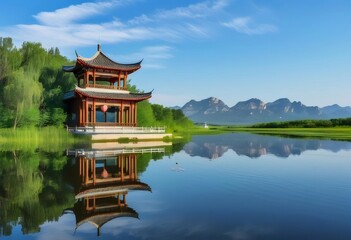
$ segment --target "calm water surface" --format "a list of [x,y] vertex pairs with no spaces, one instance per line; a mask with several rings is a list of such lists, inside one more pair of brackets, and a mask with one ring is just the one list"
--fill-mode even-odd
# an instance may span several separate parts
[[[293,139],[247,134],[225,134],[212,136],[195,136],[189,143],[172,146],[145,147],[142,154],[140,148],[127,149],[122,153],[120,147],[109,148],[79,149],[69,152],[44,152],[37,150],[31,152],[13,151],[0,152],[0,209],[1,238],[7,239],[346,239],[351,239],[351,143],[334,141]],[[159,153],[147,153],[152,150]],[[104,168],[107,172],[104,178]]]

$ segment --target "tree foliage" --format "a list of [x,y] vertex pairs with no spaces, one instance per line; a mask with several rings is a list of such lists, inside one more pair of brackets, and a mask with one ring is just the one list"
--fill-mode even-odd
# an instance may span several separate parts
[[0,127],[36,126],[57,125],[55,126],[63,125],[66,115],[63,110],[63,94],[74,86],[75,81],[74,76],[64,75],[62,70],[62,66],[70,63],[66,57],[62,56],[57,48],[53,48],[48,50],[44,49],[40,43],[24,42],[19,50],[14,46],[11,38],[0,38],[0,111],[3,113],[0,117]]
[[12,117],[10,120],[12,123],[12,125],[15,129],[18,125],[34,125],[38,122],[39,118],[39,108],[42,98],[42,85],[29,73],[25,73],[23,69],[21,68],[13,72],[8,75],[7,82],[3,89],[3,102]]
[[[168,131],[176,131],[182,129],[194,127],[193,123],[186,117],[180,109],[174,109],[168,108],[158,104],[152,104],[148,101],[143,101],[138,103],[137,109],[138,119],[138,126],[162,126],[166,127]],[[137,89],[135,85],[131,85],[130,80],[128,83],[128,89],[132,92],[142,92]]]
[[[63,99],[64,93],[74,88],[76,80],[73,74],[65,74],[62,70],[62,65],[70,65],[74,64],[65,57],[61,55],[58,48],[44,49],[40,43],[24,42],[18,50],[14,45],[11,38],[0,38],[0,110],[2,113],[0,116],[0,127],[8,127],[35,126],[39,127],[51,125],[56,126],[62,126],[66,119],[66,113],[64,112]],[[138,102],[137,111],[138,117],[137,121],[139,126],[166,126],[169,131],[171,131],[192,126],[192,122],[185,117],[181,110],[170,109],[157,104],[152,104],[147,101]],[[132,92],[142,92],[134,86],[128,83],[129,90]]]

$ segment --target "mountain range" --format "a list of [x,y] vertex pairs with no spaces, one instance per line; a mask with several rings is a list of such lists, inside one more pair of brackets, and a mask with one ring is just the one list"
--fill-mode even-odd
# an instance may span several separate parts
[[215,97],[211,97],[200,101],[191,100],[182,107],[180,108],[188,118],[197,123],[222,124],[232,124],[245,125],[257,123],[277,121],[284,121],[308,119],[321,119],[342,118],[351,117],[351,107],[342,107],[336,104],[320,108],[316,106],[307,106],[299,101],[295,101],[291,102],[288,98],[282,98],[272,102],[265,103],[259,99],[254,98],[236,103],[233,107],[230,107],[221,100]]

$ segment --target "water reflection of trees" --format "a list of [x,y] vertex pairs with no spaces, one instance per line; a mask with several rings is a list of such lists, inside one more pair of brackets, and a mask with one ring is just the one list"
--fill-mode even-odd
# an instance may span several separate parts
[[[61,214],[63,209],[71,204],[74,200],[69,190],[62,180],[62,176],[59,174],[67,160],[61,157],[62,153],[55,154],[51,153],[36,151],[8,151],[6,152],[0,152],[0,213],[0,221],[1,235],[8,236],[12,234],[12,227],[16,225],[21,225],[23,234],[40,231],[40,225],[47,221],[57,220]],[[51,160],[56,155],[56,161]]]
[[335,152],[342,150],[346,150],[351,149],[351,143],[347,142],[340,142],[328,140],[312,140],[274,137],[251,134],[244,134],[238,133],[236,134],[228,134],[208,136],[197,136],[193,137],[192,141],[184,146],[185,152],[192,156],[199,156],[211,159],[215,159],[220,157],[230,149],[234,151],[239,155],[244,155],[253,158],[257,158],[263,155],[271,154],[283,158],[293,155],[299,155],[305,151],[312,150],[322,149]]
[[[66,151],[61,150],[49,151],[42,151],[37,149],[33,149],[6,151],[0,151],[0,236],[11,236],[14,226],[20,225],[23,234],[28,234],[40,231],[40,226],[47,221],[58,221],[65,209],[68,209],[75,205],[74,181],[73,177],[74,168],[70,161],[72,159],[66,156]],[[182,149],[185,143],[179,143],[174,146],[171,145],[166,147],[164,153],[146,153],[137,155],[137,171],[138,177],[146,170],[148,165],[151,160],[157,160],[173,154],[173,153]],[[73,231],[75,226],[72,226]]]

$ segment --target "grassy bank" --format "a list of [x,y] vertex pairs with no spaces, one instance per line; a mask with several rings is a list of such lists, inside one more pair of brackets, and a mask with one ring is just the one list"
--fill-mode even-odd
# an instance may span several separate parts
[[316,128],[257,128],[247,127],[225,126],[213,126],[209,128],[216,132],[220,131],[221,132],[246,132],[250,133],[272,135],[289,137],[308,138],[328,139],[335,140],[344,140],[351,141],[351,127],[328,127],[324,128],[320,127]]
[[194,126],[193,128],[189,128],[176,131],[172,132],[173,136],[173,138],[195,135],[206,135],[219,134],[225,132],[225,130],[223,129],[228,128],[224,126],[218,127],[213,127],[205,128],[201,126]]
[[69,133],[63,128],[52,127],[38,128],[32,128],[19,128],[15,130],[11,128],[6,128],[0,129],[0,150],[5,150],[12,149],[10,150],[19,149],[24,150],[35,149],[39,148],[44,150],[51,151],[56,151],[64,149],[71,146],[76,143],[82,140],[76,137]]

